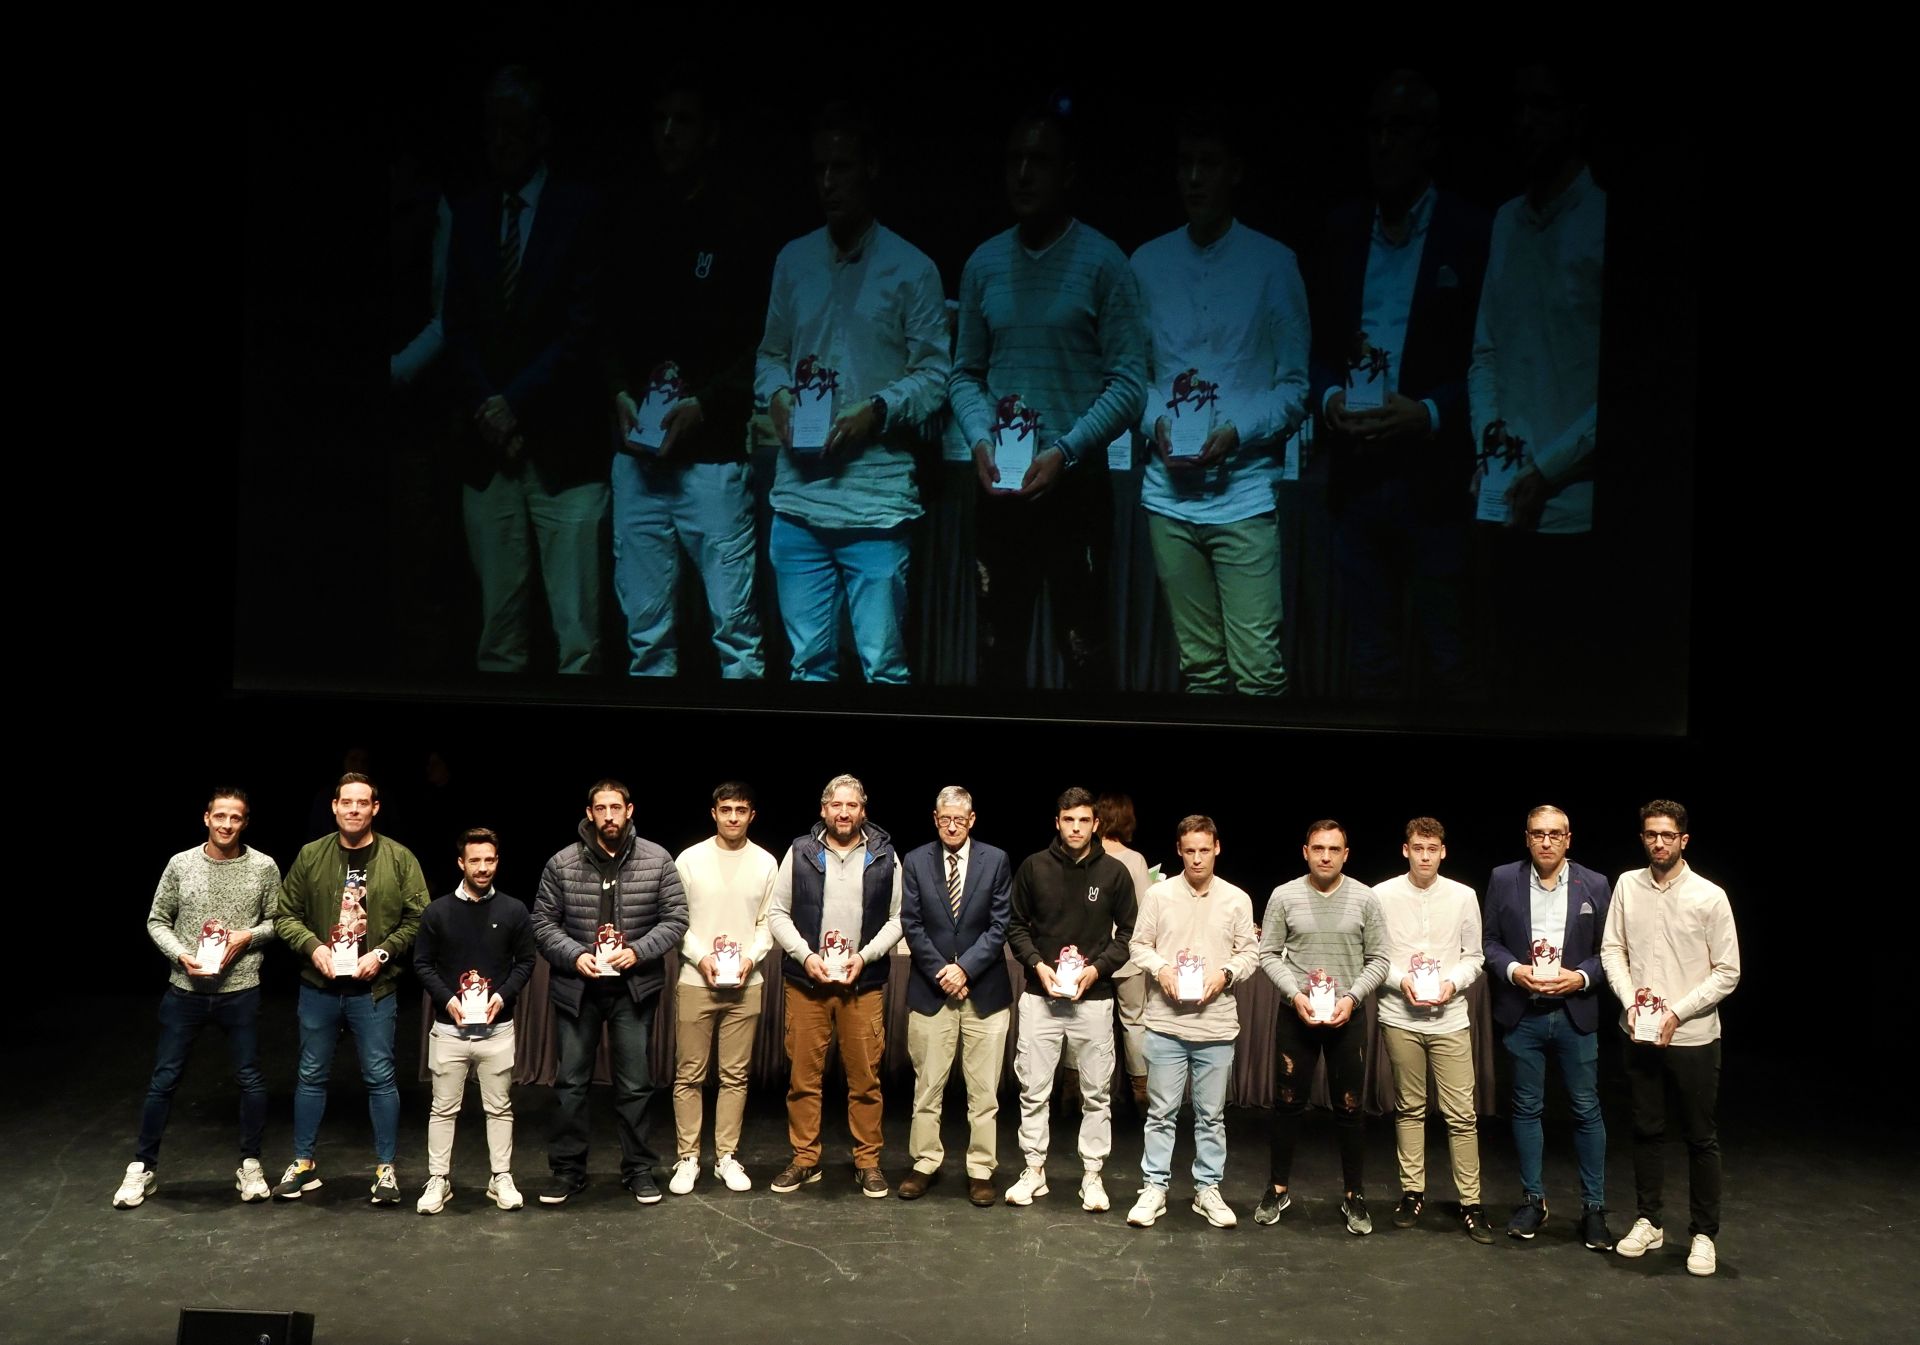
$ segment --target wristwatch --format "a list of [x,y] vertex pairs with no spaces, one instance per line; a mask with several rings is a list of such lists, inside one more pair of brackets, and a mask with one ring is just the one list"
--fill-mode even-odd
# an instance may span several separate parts
[[389,952],[383,948],[375,948],[374,954],[382,964],[388,963],[390,957]]
[[1230,988],[1234,982],[1234,975],[1230,968],[1223,967],[1222,972],[1225,983],[1223,988]]
[[1069,471],[1078,465],[1078,458],[1070,449],[1064,439],[1056,439],[1049,447],[1060,452],[1063,460],[1063,467]]
[[869,400],[875,417],[875,422],[873,432],[876,437],[882,432],[886,424],[888,413],[888,406],[883,396],[876,394]]

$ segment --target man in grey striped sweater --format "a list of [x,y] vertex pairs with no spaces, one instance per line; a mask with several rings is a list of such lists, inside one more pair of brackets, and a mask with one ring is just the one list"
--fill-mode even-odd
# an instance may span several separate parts
[[[1303,851],[1310,872],[1274,889],[1263,916],[1260,965],[1287,1001],[1276,1023],[1275,1103],[1270,1132],[1270,1183],[1255,1212],[1256,1224],[1273,1225],[1291,1202],[1287,1189],[1300,1120],[1308,1104],[1316,1056],[1325,1060],[1328,1093],[1338,1132],[1345,1193],[1341,1209],[1349,1232],[1360,1236],[1373,1232],[1364,1196],[1363,1061],[1364,999],[1379,987],[1389,970],[1385,924],[1379,900],[1370,888],[1343,875],[1348,852],[1345,827],[1325,818],[1311,825]],[[1314,992],[1331,976],[1332,1003],[1316,1005]]]
[[113,1208],[136,1208],[154,1188],[159,1151],[172,1100],[200,1031],[211,1021],[223,1029],[240,1094],[240,1163],[234,1183],[243,1201],[266,1201],[270,1191],[260,1161],[267,1097],[258,1062],[259,971],[265,944],[275,936],[271,914],[280,894],[280,875],[275,861],[241,842],[251,814],[246,794],[237,788],[218,788],[211,794],[203,820],[208,832],[204,843],[174,856],[164,870],[147,919],[148,934],[173,967],[159,1010],[161,1029],[134,1157],[112,1199]]
[[1029,628],[1043,581],[1047,587],[1055,641],[1069,687],[1101,687],[1108,678],[1106,558],[1111,538],[1111,488],[1107,478],[1109,449],[1143,414],[1146,339],[1136,281],[1123,253],[1110,240],[1074,218],[1068,204],[1076,167],[1065,118],[1048,108],[1023,117],[1011,130],[1004,175],[1016,226],[983,242],[966,263],[960,283],[958,327],[949,392],[952,413],[972,448],[984,496],[977,524],[983,683],[1001,686],[1026,685]]

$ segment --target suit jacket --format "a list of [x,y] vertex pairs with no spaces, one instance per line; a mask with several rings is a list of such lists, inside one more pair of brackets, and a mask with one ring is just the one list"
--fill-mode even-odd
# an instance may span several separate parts
[[[607,478],[611,449],[611,405],[600,377],[595,347],[602,244],[599,200],[593,189],[551,174],[542,189],[524,245],[512,310],[503,307],[499,288],[503,194],[489,189],[454,206],[443,307],[448,369],[462,426],[463,474],[469,484],[483,488],[497,470],[534,470],[549,491]],[[494,394],[504,396],[522,430],[525,466],[512,464],[487,446],[470,419],[478,406]]]
[[[1315,426],[1316,440],[1329,455],[1329,486],[1334,504],[1393,478],[1412,479],[1429,507],[1459,509],[1464,520],[1474,453],[1466,386],[1478,300],[1488,259],[1491,216],[1451,193],[1436,190],[1411,303],[1403,349],[1395,353],[1400,393],[1415,400],[1433,400],[1441,414],[1435,440],[1384,450],[1366,450],[1328,428],[1323,418]],[[1337,208],[1329,217],[1326,237],[1309,275],[1312,335],[1310,409],[1317,418],[1328,387],[1345,384],[1352,335],[1360,329],[1366,271],[1376,205],[1368,199]]]
[[1006,852],[974,839],[971,843],[957,923],[948,904],[943,846],[936,840],[912,851],[903,858],[901,920],[913,967],[907,986],[909,1007],[915,1012],[932,1015],[949,1000],[934,978],[949,963],[959,965],[968,977],[969,997],[980,1014],[990,1014],[1011,1005],[1012,988],[1004,957],[1012,887],[1012,869]]
[[[1495,868],[1487,886],[1483,918],[1486,969],[1496,1023],[1511,1029],[1526,1014],[1530,993],[1508,981],[1508,971],[1517,961],[1531,964],[1532,920],[1528,873],[1532,862],[1525,860]],[[1566,998],[1567,1013],[1577,1030],[1586,1035],[1597,1030],[1600,994],[1606,978],[1599,954],[1612,888],[1605,876],[1568,860],[1562,885],[1566,903],[1566,921],[1561,942],[1563,967],[1585,973],[1588,987]]]

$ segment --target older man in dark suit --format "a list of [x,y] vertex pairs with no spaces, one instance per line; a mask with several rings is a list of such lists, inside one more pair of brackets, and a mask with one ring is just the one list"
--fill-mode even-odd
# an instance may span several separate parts
[[[1439,101],[1431,84],[1415,71],[1395,71],[1375,87],[1365,122],[1370,196],[1332,212],[1312,285],[1313,396],[1327,467],[1335,553],[1351,641],[1351,691],[1360,698],[1461,697],[1473,686],[1462,611],[1471,506],[1467,491],[1474,460],[1466,394],[1476,308],[1488,256],[1490,221],[1485,212],[1433,183]],[[1420,677],[1410,682],[1401,635],[1409,603],[1422,648]],[[1365,385],[1377,377],[1379,395],[1365,397]]]
[[960,1057],[967,1086],[970,1133],[966,1159],[970,1201],[979,1208],[993,1205],[999,1082],[1003,1066],[1012,992],[1004,955],[1013,875],[1006,852],[969,838],[975,819],[970,793],[957,786],[947,786],[936,797],[934,816],[938,839],[909,853],[904,859],[901,922],[910,954],[908,1049],[917,1076],[909,1143],[913,1166],[897,1187],[901,1199],[918,1199],[936,1179],[945,1152],[939,1134],[944,1095],[955,1055]]
[[600,247],[598,201],[593,190],[552,174],[545,159],[550,132],[541,84],[524,68],[507,67],[494,76],[486,92],[487,156],[492,187],[454,207],[443,311],[449,368],[456,404],[467,418],[462,469],[464,526],[481,593],[482,624],[476,663],[482,672],[525,672],[529,665],[530,587],[536,552],[562,673],[592,673],[598,668],[605,523],[609,507],[610,421],[592,350]]
[[1583,1204],[1581,1239],[1590,1250],[1607,1251],[1615,1245],[1603,1214],[1606,1133],[1597,1090],[1599,998],[1605,977],[1599,953],[1612,891],[1607,878],[1567,859],[1572,834],[1567,813],[1552,805],[1539,805],[1528,814],[1525,834],[1530,860],[1496,867],[1488,883],[1483,922],[1486,968],[1496,1022],[1513,1065],[1511,1115],[1524,1198],[1507,1225],[1510,1236],[1530,1241],[1548,1218],[1542,1175],[1542,1123],[1548,1055],[1556,1057],[1573,1116]]

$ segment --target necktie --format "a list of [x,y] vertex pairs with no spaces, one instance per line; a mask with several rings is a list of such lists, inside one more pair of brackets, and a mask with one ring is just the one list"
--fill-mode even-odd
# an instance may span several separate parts
[[948,901],[953,918],[957,924],[959,917],[961,902],[961,885],[959,860],[957,854],[949,853],[947,857],[948,866],[947,891]]
[[527,203],[516,194],[509,194],[505,204],[505,227],[501,245],[500,268],[500,293],[503,310],[510,312],[513,308],[522,251],[521,242],[520,217]]

